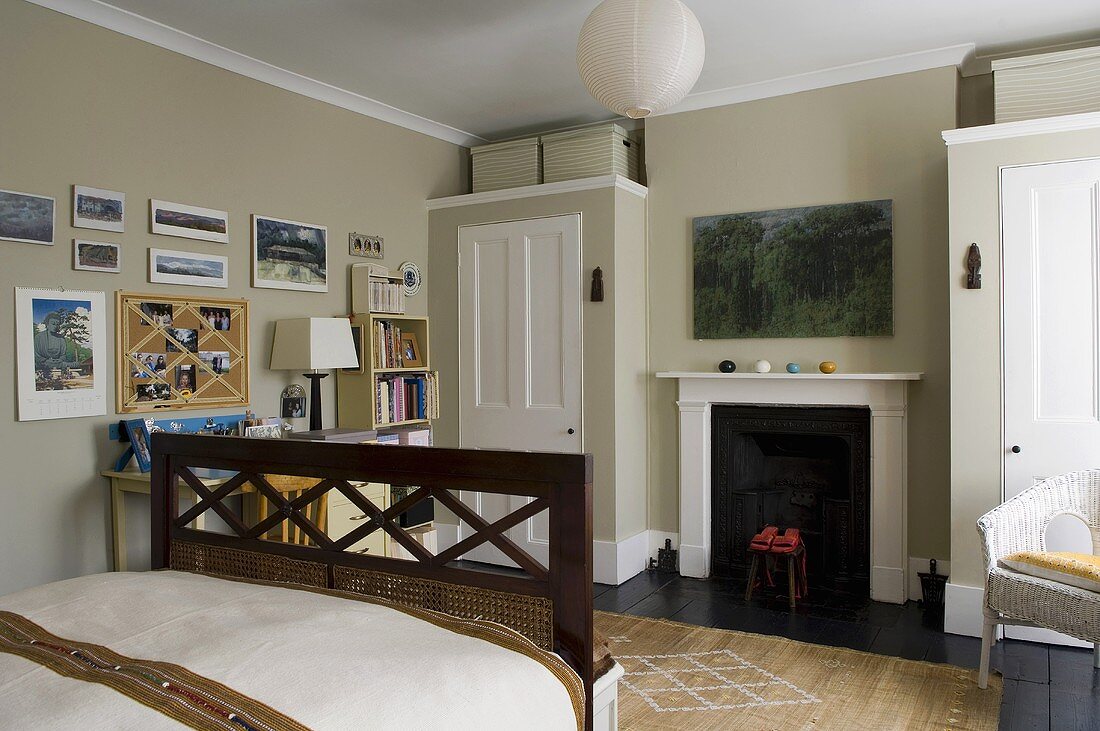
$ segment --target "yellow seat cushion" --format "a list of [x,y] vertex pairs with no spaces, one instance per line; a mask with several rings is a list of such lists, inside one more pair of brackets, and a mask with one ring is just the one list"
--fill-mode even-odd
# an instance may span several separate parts
[[1006,556],[997,563],[1003,567],[1014,571],[1100,593],[1100,556],[1069,552],[1041,552],[1023,551]]

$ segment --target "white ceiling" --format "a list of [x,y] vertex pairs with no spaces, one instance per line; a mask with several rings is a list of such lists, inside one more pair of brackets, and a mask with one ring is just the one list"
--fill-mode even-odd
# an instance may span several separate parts
[[[589,97],[579,79],[573,55],[580,26],[598,0],[111,0],[109,4],[267,63],[489,140],[606,119],[611,115]],[[1100,38],[1100,5],[1094,0],[684,0],[700,19],[707,42],[706,62],[694,94],[972,42],[979,56]],[[96,0],[31,0],[69,13],[65,6],[101,4]]]

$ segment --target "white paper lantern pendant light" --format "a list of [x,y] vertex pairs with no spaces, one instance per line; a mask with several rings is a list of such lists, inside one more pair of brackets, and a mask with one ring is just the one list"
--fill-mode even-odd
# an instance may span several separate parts
[[679,0],[603,0],[590,14],[581,29],[577,51],[577,62],[583,83],[595,99],[616,113],[631,118],[640,118],[663,111],[681,101],[698,79],[704,61],[705,47],[701,26],[692,11]]

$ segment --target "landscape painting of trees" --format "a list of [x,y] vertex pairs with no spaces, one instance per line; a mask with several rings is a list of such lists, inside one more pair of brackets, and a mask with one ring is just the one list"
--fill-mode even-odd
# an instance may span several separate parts
[[694,338],[701,339],[774,337],[892,336],[893,332],[892,241],[892,200],[873,201],[702,217],[693,220],[694,274]]

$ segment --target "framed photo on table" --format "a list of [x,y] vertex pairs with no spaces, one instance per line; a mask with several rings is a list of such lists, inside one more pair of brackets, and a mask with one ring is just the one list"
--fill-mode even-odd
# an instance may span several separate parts
[[123,422],[123,428],[131,444],[137,464],[141,472],[145,473],[151,470],[150,432],[144,419],[133,419]]

